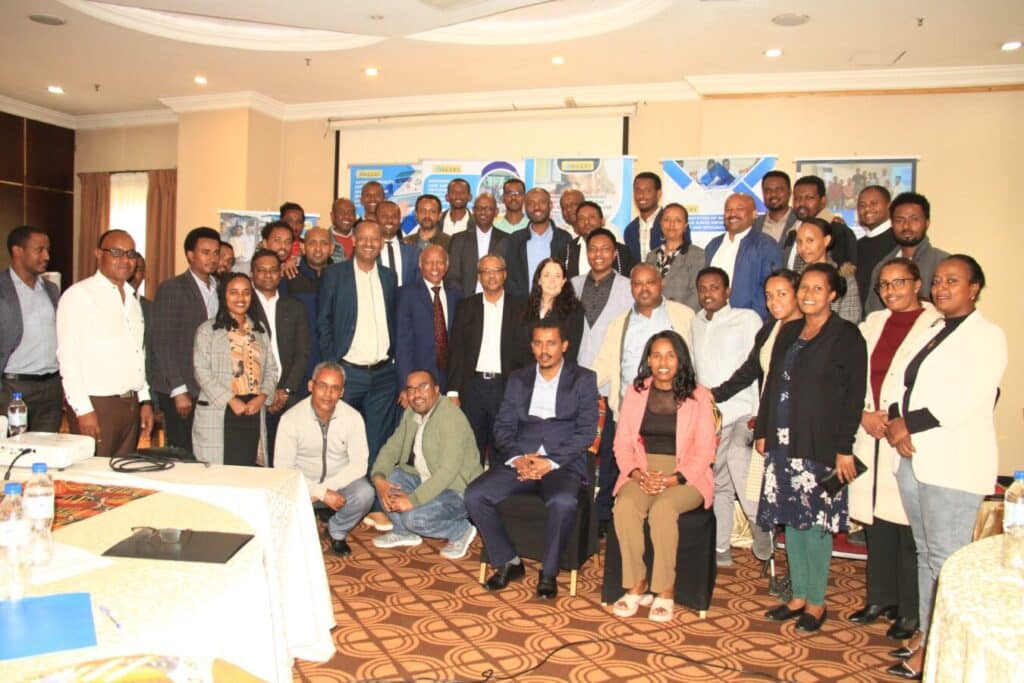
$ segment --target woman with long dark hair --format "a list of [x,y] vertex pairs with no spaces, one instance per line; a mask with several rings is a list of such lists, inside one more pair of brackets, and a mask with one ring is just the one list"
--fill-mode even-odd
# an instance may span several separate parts
[[196,333],[193,358],[196,378],[200,388],[193,425],[193,447],[195,456],[200,460],[216,464],[256,466],[258,446],[263,432],[263,410],[267,398],[273,395],[276,387],[278,369],[271,349],[269,335],[251,311],[254,297],[251,280],[246,274],[235,272],[224,277],[218,290],[219,304],[217,315],[199,326]]
[[[614,444],[614,451],[620,474],[615,486],[614,523],[622,554],[622,578],[626,593],[614,604],[613,613],[621,618],[634,615],[648,591],[655,594],[649,616],[652,621],[666,622],[672,619],[679,516],[700,506],[711,508],[714,485],[711,467],[715,456],[718,428],[713,400],[709,391],[698,384],[690,355],[685,342],[677,332],[669,330],[654,334],[646,344],[637,377],[627,390],[621,406]],[[649,523],[654,552],[651,583],[646,582],[647,569],[643,560],[645,545],[643,529],[645,517]]]
[[[566,331],[569,345],[564,355],[566,359],[576,362],[583,331],[584,315],[583,308],[573,288],[563,264],[555,258],[545,258],[538,266],[534,274],[530,293],[526,304],[521,313],[521,318],[527,326],[537,320],[548,320],[560,323]],[[529,349],[524,347],[523,353],[528,355]]]

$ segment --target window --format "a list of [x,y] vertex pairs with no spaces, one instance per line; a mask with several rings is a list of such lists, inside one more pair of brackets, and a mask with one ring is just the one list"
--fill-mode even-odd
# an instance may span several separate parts
[[[146,256],[146,218],[148,186],[148,172],[115,173],[111,175],[110,210],[110,228],[126,230],[134,239],[137,251]],[[145,294],[145,282],[143,282],[139,294]]]

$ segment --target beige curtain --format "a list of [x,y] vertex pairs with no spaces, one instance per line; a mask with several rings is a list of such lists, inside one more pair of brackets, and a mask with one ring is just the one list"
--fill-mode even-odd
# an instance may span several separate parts
[[76,266],[76,279],[81,280],[94,274],[96,270],[95,248],[99,235],[109,229],[110,207],[110,172],[97,172],[95,173],[80,173],[81,197],[80,229],[78,239],[78,256]]
[[146,232],[147,292],[152,300],[160,283],[174,275],[176,208],[176,169],[171,169],[149,171],[149,180],[146,213]]

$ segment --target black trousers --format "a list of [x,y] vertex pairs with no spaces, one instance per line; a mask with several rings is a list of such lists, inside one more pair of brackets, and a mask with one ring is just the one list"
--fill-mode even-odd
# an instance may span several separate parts
[[488,447],[491,452],[495,452],[493,433],[494,421],[503,399],[505,384],[505,378],[499,375],[488,380],[483,378],[480,374],[475,374],[467,391],[460,398],[460,405],[469,422],[474,433],[482,465],[486,464]]
[[899,617],[912,618],[918,617],[918,603],[917,554],[911,527],[875,518],[873,524],[864,526],[868,551],[867,566],[867,603],[879,605],[898,605]]
[[599,458],[598,485],[599,489],[595,501],[598,521],[610,521],[613,503],[613,490],[620,473],[613,451],[613,446],[616,429],[616,425],[612,411],[608,408],[605,415],[605,420],[598,451]]
[[[226,406],[224,421],[224,465],[256,466],[258,447],[260,435],[260,416],[258,412],[252,415],[235,415],[230,406]],[[254,394],[235,396],[245,403],[254,398]]]
[[186,418],[181,418],[176,409],[174,398],[167,394],[156,392],[157,403],[164,416],[164,426],[167,446],[177,447],[186,450],[189,454],[193,453],[192,434],[193,417],[195,412],[194,408],[196,397],[192,396],[193,404],[193,409]]
[[17,380],[3,379],[0,383],[0,414],[5,415],[14,392],[20,392],[28,408],[28,421],[29,431],[37,431],[54,433],[59,432],[63,413],[63,393],[60,375],[55,375],[47,380]]

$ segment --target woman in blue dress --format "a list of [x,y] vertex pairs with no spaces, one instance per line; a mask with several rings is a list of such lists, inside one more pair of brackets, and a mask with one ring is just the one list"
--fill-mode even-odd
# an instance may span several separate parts
[[832,535],[847,525],[847,508],[845,488],[832,497],[818,483],[836,469],[841,482],[848,482],[856,476],[852,447],[863,407],[867,357],[865,342],[856,326],[833,313],[829,304],[845,294],[845,281],[830,263],[809,264],[801,276],[796,298],[805,318],[787,323],[779,331],[755,429],[756,449],[767,457],[757,523],[765,528],[778,524],[785,525],[787,557],[793,592],[792,600],[766,613],[767,618],[778,622],[798,617],[797,630],[816,632],[826,620],[825,593],[832,548]]

